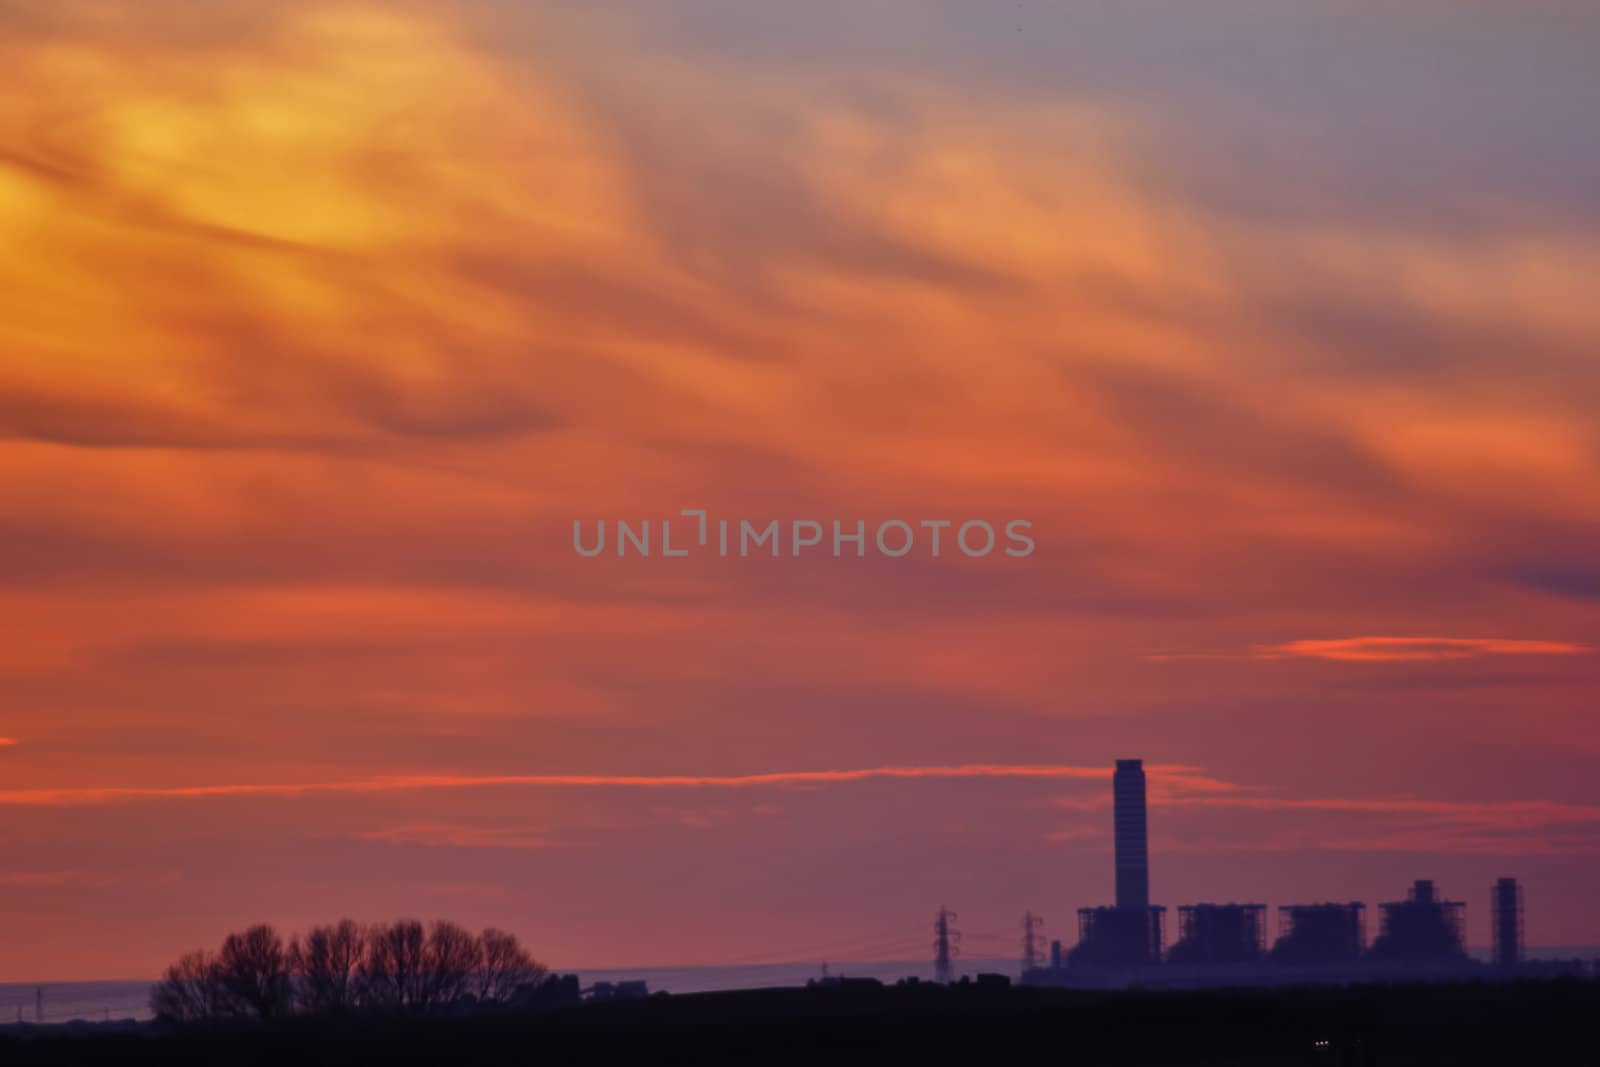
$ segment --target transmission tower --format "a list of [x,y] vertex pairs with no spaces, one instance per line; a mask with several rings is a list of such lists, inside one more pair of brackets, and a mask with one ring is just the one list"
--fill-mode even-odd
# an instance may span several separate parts
[[938,914],[935,927],[936,937],[934,944],[935,956],[935,982],[947,984],[953,979],[952,958],[959,951],[957,947],[961,935],[951,927],[957,915],[942,906]]
[[1043,924],[1043,918],[1034,915],[1030,911],[1025,914],[1023,922],[1024,931],[1022,964],[1024,972],[1039,968],[1039,958],[1036,941],[1036,932]]

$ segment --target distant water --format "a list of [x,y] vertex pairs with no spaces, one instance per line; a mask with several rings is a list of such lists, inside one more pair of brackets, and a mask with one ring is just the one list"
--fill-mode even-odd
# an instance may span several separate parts
[[[149,1018],[150,981],[98,981],[69,983],[0,984],[0,1024],[35,1021],[36,991],[42,991],[43,1022],[55,1023]],[[823,973],[819,963],[758,964],[754,965],[576,970],[585,988],[597,981],[645,980],[651,991],[686,993],[803,985]],[[831,964],[827,971],[832,976],[871,977],[890,983],[908,977],[932,980],[932,964],[926,960]],[[968,959],[954,961],[957,976],[989,972],[1016,976],[1020,966],[1015,959]],[[1600,959],[1600,946],[1569,946],[1529,949],[1530,959]],[[1472,955],[1487,960],[1488,950],[1474,949]],[[566,974],[572,968],[557,968]]]
[[[62,1023],[77,1020],[99,1021],[150,1018],[149,1001],[150,982],[110,981],[46,983],[36,985],[0,984],[0,1025],[22,1022]],[[35,1014],[42,1007],[42,1018]]]

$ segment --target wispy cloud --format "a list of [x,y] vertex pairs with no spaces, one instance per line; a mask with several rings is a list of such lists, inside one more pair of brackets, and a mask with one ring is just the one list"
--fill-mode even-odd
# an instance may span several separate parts
[[1306,811],[1348,814],[1397,815],[1466,821],[1503,829],[1521,829],[1563,823],[1600,822],[1600,806],[1544,801],[1442,801],[1412,798],[1374,799],[1329,798],[1299,799],[1259,795],[1243,796],[1179,796],[1166,797],[1165,803],[1175,806],[1238,808],[1267,811]]
[[1244,837],[1225,832],[1220,838],[1187,838],[1162,844],[1167,850],[1203,853],[1307,851],[1436,853],[1458,855],[1600,855],[1600,806],[1544,800],[1446,801],[1417,798],[1289,798],[1255,794],[1251,796],[1174,796],[1163,802],[1167,807],[1239,810],[1293,814],[1301,824],[1311,815],[1310,824],[1288,832],[1257,829]]
[[14,746],[19,744],[19,740],[11,737],[0,737],[0,747]]
[[55,871],[17,871],[0,874],[0,887],[58,889],[81,880],[80,872],[72,870],[59,870]]
[[[821,786],[881,779],[1108,779],[1112,773],[1107,768],[1051,764],[966,764],[925,766],[892,765],[844,770],[788,771],[743,775],[621,775],[560,774],[544,775],[408,775],[382,776],[339,782],[305,783],[240,783],[188,786],[91,786],[0,790],[0,806],[81,806],[151,799],[198,799],[222,797],[277,796],[340,793],[351,794],[504,787],[671,789],[730,789]],[[1152,774],[1191,775],[1194,768],[1154,766]]]
[[528,849],[562,847],[561,843],[536,830],[519,827],[500,827],[441,821],[426,821],[369,831],[358,835],[364,840],[400,845],[488,849]]
[[45,869],[12,871],[0,873],[0,889],[52,891],[70,889],[102,889],[116,886],[126,881],[126,873],[121,871],[74,869]]
[[1164,652],[1147,655],[1146,659],[1153,662],[1188,662],[1307,659],[1340,662],[1434,662],[1491,656],[1578,655],[1592,651],[1587,645],[1564,641],[1494,638],[1363,636],[1347,638],[1299,640],[1275,644],[1257,645],[1245,652]]
[[1251,651],[1254,659],[1302,658],[1350,662],[1408,662],[1454,660],[1494,655],[1574,655],[1590,651],[1585,645],[1561,641],[1489,638],[1414,637],[1369,636],[1326,640],[1302,640],[1273,645],[1258,646]]
[[[1591,855],[1600,853],[1600,805],[1544,800],[1456,801],[1413,797],[1286,797],[1266,787],[1242,786],[1193,774],[1151,775],[1151,798],[1165,811],[1200,809],[1294,815],[1291,830],[1257,823],[1246,833],[1226,823],[1197,834],[1191,831],[1160,843],[1164,851],[1210,854],[1237,852],[1292,852],[1313,849],[1352,852],[1426,852],[1470,855]],[[1090,797],[1054,797],[1048,802],[1053,808],[1086,814],[1111,807],[1111,798],[1099,795]],[[1046,836],[1051,842],[1103,836],[1099,828],[1071,826]]]

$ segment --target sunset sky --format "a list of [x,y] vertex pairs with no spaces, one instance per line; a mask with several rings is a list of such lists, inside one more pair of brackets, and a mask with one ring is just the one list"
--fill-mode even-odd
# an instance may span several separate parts
[[[1156,902],[1395,900],[1420,876],[1467,904],[1469,942],[1487,944],[1489,884],[1522,878],[1533,945],[1600,944],[1600,136],[1600,14],[1584,2],[1048,2],[214,3],[0,2],[0,950],[0,981],[143,977],[244,923],[439,916],[509,929],[556,967],[922,957],[941,903],[960,911],[968,955],[1016,955],[1024,908],[1071,944],[1077,907],[1111,902],[1110,772],[1115,758],[1142,757],[1151,771],[1152,895]],[[736,519],[1033,521],[1032,557],[584,558],[573,552],[572,521],[667,519],[686,507]]]

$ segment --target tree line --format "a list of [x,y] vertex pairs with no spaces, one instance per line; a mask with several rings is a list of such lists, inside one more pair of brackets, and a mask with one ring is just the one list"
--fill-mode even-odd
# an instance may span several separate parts
[[315,928],[286,942],[271,925],[262,924],[228,935],[217,952],[193,951],[174,963],[151,991],[151,1010],[158,1018],[182,1022],[224,1019],[273,1020],[293,1015],[330,1016],[358,1012],[423,1014],[462,1003],[507,1003],[522,987],[537,986],[548,974],[511,934],[491,928],[475,935],[454,922],[439,920],[427,925],[410,919],[367,926],[347,919]]

